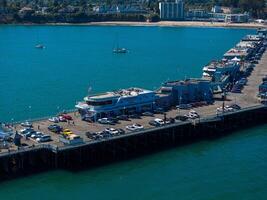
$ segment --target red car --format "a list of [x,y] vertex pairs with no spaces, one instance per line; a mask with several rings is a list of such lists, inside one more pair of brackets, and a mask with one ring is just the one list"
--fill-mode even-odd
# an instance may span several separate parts
[[67,120],[72,120],[72,117],[70,115],[65,114],[61,115],[61,116]]

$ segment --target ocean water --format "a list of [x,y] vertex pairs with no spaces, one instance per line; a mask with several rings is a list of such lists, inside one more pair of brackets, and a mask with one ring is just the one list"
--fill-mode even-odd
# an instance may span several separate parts
[[[201,70],[204,64],[213,59],[221,58],[224,52],[237,43],[244,35],[255,32],[255,30],[241,29],[206,28],[182,28],[160,27],[132,27],[122,26],[118,27],[92,26],[0,26],[0,95],[0,121],[15,121],[51,115],[63,109],[72,109],[77,101],[81,100],[88,92],[88,88],[92,87],[92,93],[134,86],[155,89],[159,87],[161,83],[167,80],[183,79],[187,77],[201,77]],[[118,44],[129,49],[129,53],[121,55],[113,54],[112,50]],[[46,48],[42,50],[34,47],[41,42]]]
[[[81,100],[87,93],[88,88],[92,87],[92,93],[134,86],[155,89],[164,81],[174,79],[183,79],[187,77],[199,77],[204,64],[213,59],[221,58],[223,53],[238,42],[244,35],[254,33],[256,30],[242,29],[204,28],[132,27],[122,26],[117,27],[93,26],[0,26],[0,121],[21,120],[49,115],[53,114],[63,109],[72,109],[76,101]],[[0,199],[42,200],[51,199],[92,199],[96,200],[105,199],[117,200],[124,199],[199,199],[208,200],[249,199],[266,200],[267,194],[267,125],[241,131],[230,136],[212,141],[205,141],[128,161],[113,164],[86,171],[75,173],[67,171],[54,171],[0,183]],[[130,52],[124,55],[113,55],[112,50],[117,43],[124,47],[128,48]],[[45,44],[46,48],[42,50],[33,48],[39,43]]]
[[74,173],[66,171],[54,171],[6,182],[0,183],[0,198],[11,200],[45,200],[49,199],[80,200],[86,199],[103,200],[109,199],[112,200],[142,200],[146,199],[169,200],[183,199],[184,200],[234,200],[238,199],[247,200],[266,200],[267,194],[267,125],[238,132],[230,136],[212,141],[205,141],[132,160],[109,165],[95,169]]

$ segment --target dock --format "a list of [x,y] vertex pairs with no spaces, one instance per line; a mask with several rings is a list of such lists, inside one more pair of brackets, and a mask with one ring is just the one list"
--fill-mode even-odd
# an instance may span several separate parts
[[[115,125],[110,125],[95,123],[90,123],[82,120],[77,112],[67,113],[74,119],[70,122],[59,122],[58,124],[64,129],[68,129],[82,138],[83,142],[73,145],[67,145],[61,142],[58,134],[52,132],[47,129],[48,125],[54,124],[46,119],[32,121],[33,127],[39,131],[50,135],[52,140],[45,143],[36,143],[35,141],[23,138],[21,140],[23,146],[19,147],[15,146],[11,146],[8,150],[3,149],[0,153],[0,175],[1,179],[11,178],[51,169],[69,169],[74,170],[82,168],[88,168],[116,161],[127,159],[172,147],[206,139],[210,139],[226,135],[236,130],[267,122],[267,106],[260,103],[257,96],[258,92],[258,87],[261,83],[262,78],[267,74],[267,52],[265,52],[259,62],[255,67],[248,79],[247,85],[243,88],[242,93],[228,93],[225,100],[217,100],[212,104],[194,108],[201,118],[184,121],[179,121],[159,127],[154,127],[148,123],[155,118],[164,118],[163,114],[156,114],[152,117],[148,116],[143,116],[139,119],[131,119],[131,121],[121,121]],[[145,129],[134,133],[126,129],[125,134],[97,140],[90,139],[86,136],[85,132],[98,132],[110,127],[118,129],[125,129],[126,126],[135,123],[141,124]],[[229,105],[234,103],[239,105],[243,109],[232,112],[217,113],[217,108],[223,105]],[[178,115],[185,115],[189,111],[173,108],[166,112],[166,118],[174,118]],[[20,124],[14,124],[13,128],[18,131],[23,128]]]

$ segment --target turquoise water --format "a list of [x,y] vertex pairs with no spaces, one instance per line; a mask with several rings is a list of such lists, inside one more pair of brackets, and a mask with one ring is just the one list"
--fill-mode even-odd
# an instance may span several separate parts
[[172,199],[195,200],[234,200],[238,199],[247,200],[266,200],[267,194],[267,126],[263,126],[257,128],[239,132],[234,135],[213,141],[199,143],[148,156],[130,161],[114,164],[92,170],[75,173],[63,171],[54,171],[0,184],[0,195],[1,199],[17,200],[18,198],[22,200],[33,200],[38,199],[43,200],[52,199],[77,200],[86,199],[103,200],[107,199],[114,200],[118,200],[155,199],[159,200]]
[[[86,95],[89,86],[93,86],[93,92],[98,92],[132,86],[138,86],[153,89],[159,86],[161,82],[171,79],[178,79],[188,77],[197,77],[201,75],[202,66],[212,59],[220,58],[224,52],[238,42],[240,38],[256,31],[243,29],[196,28],[138,27],[56,26],[0,26],[0,86],[1,90],[0,107],[0,121],[18,120],[44,116],[52,114],[61,109],[72,109],[76,101]],[[119,199],[201,199],[205,200],[244,199],[266,200],[267,193],[267,125],[239,132],[231,136],[213,141],[208,141],[186,146],[125,162],[118,163],[95,169],[76,173],[65,171],[54,171],[6,182],[0,184],[0,199],[17,199],[26,200],[39,199],[43,200],[50,199]],[[112,48],[116,45],[115,38],[119,36],[119,43],[130,50],[129,54],[121,55],[113,55]],[[42,42],[47,47],[43,50],[35,49],[35,44]]]
[[[57,26],[0,26],[0,65],[1,69],[0,78],[1,97],[0,102],[0,121],[18,120],[45,116],[53,114],[61,110],[74,108],[75,103],[83,98],[87,93],[89,86],[93,88],[93,92],[97,92],[135,86],[153,89],[159,87],[162,82],[171,79],[182,79],[186,77],[200,77],[202,66],[213,59],[220,58],[224,52],[238,42],[244,35],[256,32],[253,30],[241,29],[197,28],[140,27]],[[116,40],[124,47],[128,48],[130,52],[125,55],[117,55],[112,53],[112,49],[116,44]],[[46,48],[42,50],[34,48],[37,43],[45,44]]]

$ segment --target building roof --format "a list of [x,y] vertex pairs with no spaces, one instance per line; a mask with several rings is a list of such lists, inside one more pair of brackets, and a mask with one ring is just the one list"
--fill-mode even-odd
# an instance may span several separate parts
[[91,100],[91,101],[98,100],[106,100],[115,98],[126,97],[130,97],[137,96],[141,94],[155,93],[154,92],[154,91],[138,88],[132,87],[134,88],[123,89],[111,92],[107,92],[99,94],[89,96],[85,97],[85,99],[86,101]]

